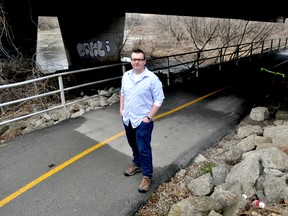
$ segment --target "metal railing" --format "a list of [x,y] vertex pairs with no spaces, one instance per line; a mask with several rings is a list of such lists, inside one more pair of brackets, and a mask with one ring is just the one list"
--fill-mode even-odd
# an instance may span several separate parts
[[[4,116],[6,111],[9,110],[9,106],[16,106],[23,102],[32,101],[35,99],[55,95],[60,95],[61,102],[53,106],[26,114],[7,119],[8,118],[2,117],[1,118],[0,126],[10,123],[57,109],[62,109],[65,116],[67,112],[67,106],[76,103],[96,97],[100,95],[95,95],[74,100],[69,103],[65,95],[69,91],[99,84],[108,83],[121,79],[123,73],[127,70],[127,66],[131,66],[129,62],[103,66],[52,74],[37,78],[17,83],[2,85],[0,87],[0,91],[20,87],[29,84],[34,84],[45,80],[58,79],[58,85],[56,90],[44,92],[27,97],[13,100],[5,100],[2,98],[0,105],[1,116]],[[286,49],[287,43],[287,38],[283,39],[255,42],[210,49],[162,57],[150,59],[147,60],[147,66],[152,72],[159,73],[165,77],[167,82],[162,85],[166,86],[173,85],[171,74],[177,74],[181,76],[181,72],[185,71],[189,71],[195,74],[197,78],[199,75],[199,70],[204,67],[211,65],[218,65],[220,71],[224,62],[228,62],[235,61],[236,67],[241,58],[250,58],[250,61],[254,55],[263,55],[266,53],[278,52]],[[69,86],[65,81],[64,77],[70,76],[74,74],[81,74],[85,72],[100,71],[109,68],[115,68],[118,70],[122,70],[120,76],[115,76],[110,78]],[[120,91],[120,89],[116,89],[115,92]]]

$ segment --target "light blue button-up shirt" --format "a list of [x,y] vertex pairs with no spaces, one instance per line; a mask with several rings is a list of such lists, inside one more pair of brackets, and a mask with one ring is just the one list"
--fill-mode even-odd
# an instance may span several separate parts
[[134,70],[132,69],[124,73],[122,78],[121,95],[124,96],[123,122],[128,126],[130,121],[134,129],[141,124],[143,118],[149,114],[152,107],[155,102],[161,104],[165,98],[164,95],[162,84],[158,77],[154,73],[150,71],[145,67],[145,69],[142,73],[140,79],[136,81],[135,76]]

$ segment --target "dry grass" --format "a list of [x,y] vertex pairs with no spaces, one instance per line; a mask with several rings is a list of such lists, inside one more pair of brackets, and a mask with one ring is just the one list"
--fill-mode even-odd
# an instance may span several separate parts
[[[33,68],[29,65],[29,61],[21,60],[8,60],[10,61],[2,62],[1,66],[0,81],[1,85],[10,84],[33,79],[34,78],[38,78],[42,76],[41,72]],[[56,82],[46,80],[43,80],[36,82],[22,85],[18,87],[0,89],[0,99],[1,103],[9,102],[41,94],[55,89]],[[47,107],[52,102],[59,101],[59,96],[48,96],[26,101],[19,102],[9,105],[5,106],[1,106],[0,117],[1,120],[5,120],[18,117],[23,115],[28,114]]]

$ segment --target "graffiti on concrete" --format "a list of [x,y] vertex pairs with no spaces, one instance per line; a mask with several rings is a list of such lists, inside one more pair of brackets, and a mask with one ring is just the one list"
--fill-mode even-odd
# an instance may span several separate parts
[[79,43],[77,45],[77,50],[80,57],[93,57],[91,58],[103,57],[108,53],[111,51],[110,43],[111,42],[107,40],[103,43],[102,41]]

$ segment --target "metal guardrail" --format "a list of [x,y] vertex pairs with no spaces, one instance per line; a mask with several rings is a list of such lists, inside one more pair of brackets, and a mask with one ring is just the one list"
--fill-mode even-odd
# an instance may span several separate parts
[[[234,61],[237,67],[240,59],[248,57],[251,62],[253,55],[263,55],[269,53],[278,52],[287,49],[288,38],[283,39],[278,39],[239,44],[237,45],[233,45],[216,48],[208,49],[186,53],[174,55],[151,59],[152,64],[147,60],[147,64],[150,70],[157,72],[164,73],[167,75],[167,85],[171,85],[171,79],[170,77],[171,73],[179,73],[179,71],[188,70],[193,71],[198,78],[199,69],[212,65],[218,65],[221,71],[222,64],[229,61]],[[160,65],[160,67],[156,67]]]
[[[172,84],[171,79],[171,73],[176,74],[176,73],[181,74],[181,71],[189,70],[193,70],[197,78],[199,75],[199,69],[211,65],[218,65],[220,71],[222,63],[230,61],[235,61],[236,66],[241,58],[248,57],[251,59],[253,55],[275,52],[278,52],[286,49],[287,43],[287,37],[284,41],[280,39],[276,40],[262,41],[222,47],[180,54],[178,55],[173,55],[157,58],[152,58],[147,60],[147,67],[156,73],[160,73],[165,75],[167,81],[166,85],[168,86]],[[50,111],[62,108],[65,115],[67,112],[67,106],[76,103],[96,97],[100,97],[97,95],[75,100],[72,102],[67,102],[65,96],[65,92],[73,89],[77,89],[102,83],[108,83],[114,80],[121,79],[122,76],[118,76],[106,79],[91,82],[87,82],[82,84],[68,87],[64,87],[64,81],[63,77],[75,74],[79,74],[86,72],[110,68],[121,67],[123,74],[126,70],[126,66],[131,64],[126,62],[127,63],[121,63],[97,67],[71,71],[46,75],[42,77],[12,84],[0,85],[0,90],[20,87],[27,84],[32,83],[32,84],[43,80],[58,78],[58,89],[20,99],[2,102],[0,104],[0,110],[3,114],[5,111],[5,107],[18,104],[27,101],[51,95],[60,94],[61,103],[52,107],[13,118],[0,121],[0,126]]]

